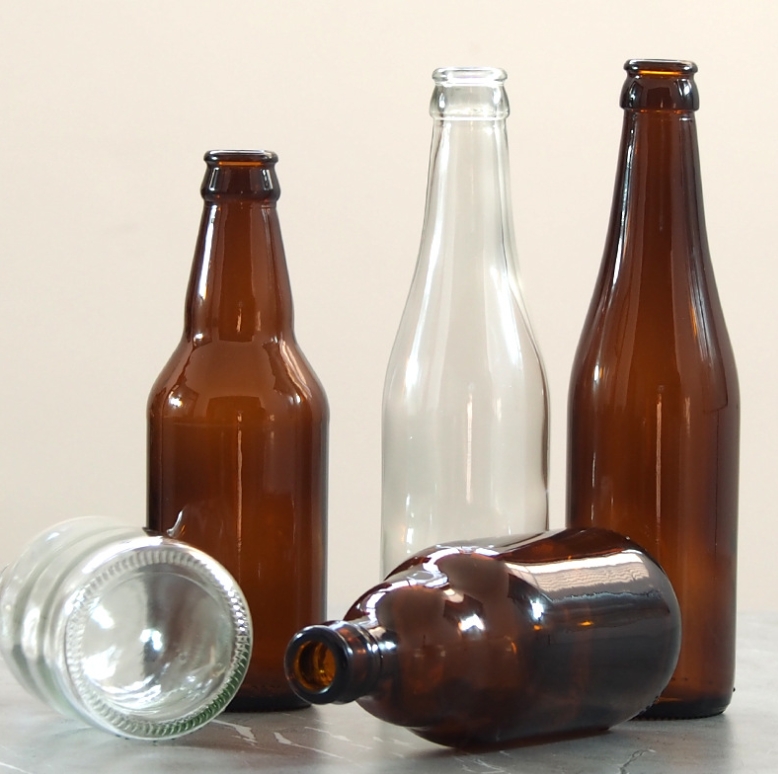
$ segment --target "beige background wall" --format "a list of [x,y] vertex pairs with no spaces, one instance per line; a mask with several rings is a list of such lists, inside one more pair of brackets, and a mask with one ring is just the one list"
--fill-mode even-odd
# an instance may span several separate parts
[[139,523],[144,519],[146,394],[180,334],[184,294],[201,207],[202,153],[216,147],[264,147],[279,152],[280,211],[295,299],[297,335],[331,400],[330,597],[340,608],[377,579],[380,481],[380,404],[384,371],[414,267],[421,225],[431,125],[427,110],[433,68],[446,64],[490,64],[506,68],[513,111],[509,126],[516,227],[526,294],[548,371],[552,404],[552,526],[563,523],[566,391],[569,368],[600,260],[610,203],[621,123],[618,101],[624,60],[631,57],[692,58],[700,67],[701,110],[698,115],[708,227],[716,275],[739,364],[743,408],[741,502],[740,598],[742,609],[778,609],[772,530],[775,526],[778,430],[775,353],[776,93],[774,69],[778,6],[770,0],[625,3],[621,0],[463,3],[419,0],[329,2],[164,0],[54,2],[1,0],[0,5],[0,428],[0,566],[39,528],[72,515],[101,512]]

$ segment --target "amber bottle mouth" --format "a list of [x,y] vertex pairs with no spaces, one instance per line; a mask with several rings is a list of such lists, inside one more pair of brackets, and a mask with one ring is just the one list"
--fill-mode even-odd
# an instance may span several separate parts
[[288,682],[295,693],[305,701],[315,704],[350,701],[357,697],[349,694],[348,658],[351,652],[349,647],[337,633],[323,625],[308,627],[297,633],[288,646],[285,658],[285,669]]
[[632,75],[639,76],[671,77],[675,76],[692,75],[698,71],[697,65],[693,62],[688,60],[636,59],[632,59],[625,62],[624,69]]
[[275,170],[278,157],[274,152],[263,150],[208,150],[204,156],[207,167],[201,190],[201,194],[204,200],[214,202],[238,199],[260,201],[271,203],[276,201],[281,194]]
[[278,159],[277,154],[271,151],[263,150],[209,150],[204,154],[204,159],[209,166],[216,165],[234,166],[251,165],[264,165],[277,163]]
[[622,90],[620,104],[623,109],[635,111],[661,111],[681,113],[687,113],[698,110],[699,104],[699,94],[693,78],[698,69],[695,63],[687,60],[631,59],[625,63],[624,68],[627,72],[627,78]]
[[305,691],[316,694],[321,694],[329,689],[335,680],[337,672],[337,665],[336,656],[333,650],[328,644],[321,642],[306,642],[300,646],[297,657],[292,666],[292,676]]

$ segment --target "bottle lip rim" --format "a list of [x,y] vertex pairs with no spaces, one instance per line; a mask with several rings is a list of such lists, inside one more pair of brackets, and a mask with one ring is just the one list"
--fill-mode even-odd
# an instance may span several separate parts
[[691,76],[698,71],[697,64],[690,60],[652,59],[630,59],[625,62],[624,68],[629,74],[634,75],[668,77]]
[[267,164],[275,164],[278,160],[278,155],[272,151],[261,149],[215,149],[207,151],[204,155],[204,160],[210,165],[239,166],[251,166]]
[[[239,688],[247,672],[252,648],[252,624],[247,602],[235,580],[220,564],[199,549],[162,537],[148,536],[127,540],[121,551],[108,562],[99,566],[77,598],[65,626],[64,639],[64,658],[73,691],[83,704],[82,715],[92,723],[125,737],[137,739],[172,739],[189,733],[201,727],[222,712]],[[82,632],[95,602],[104,591],[119,583],[125,574],[147,565],[165,565],[172,573],[177,567],[205,580],[218,598],[222,609],[231,618],[234,634],[229,668],[225,671],[218,688],[201,704],[178,718],[155,720],[152,713],[123,712],[106,699],[84,674],[84,660],[82,650]]]
[[444,85],[469,86],[487,85],[496,82],[501,83],[507,79],[507,72],[500,68],[488,66],[446,66],[435,69],[431,77],[436,83]]

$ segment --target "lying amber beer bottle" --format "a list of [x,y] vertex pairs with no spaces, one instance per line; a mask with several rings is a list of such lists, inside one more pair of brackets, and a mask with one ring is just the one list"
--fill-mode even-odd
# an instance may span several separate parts
[[285,681],[283,658],[287,641],[300,627],[325,618],[325,541],[328,407],[325,394],[295,340],[291,294],[276,206],[280,191],[275,170],[276,154],[262,151],[213,151],[206,154],[207,169],[201,191],[205,204],[186,300],[184,333],[180,343],[152,388],[148,406],[148,527],[203,549],[224,565],[237,580],[248,601],[256,633],[250,665],[232,709],[276,709],[303,705]]
[[609,230],[597,284],[573,366],[569,395],[568,526],[603,526],[632,537],[656,558],[672,581],[682,611],[683,643],[675,675],[647,717],[695,717],[721,713],[731,701],[734,673],[739,417],[740,400],[735,363],[712,271],[705,226],[695,121],[699,93],[692,77],[698,68],[691,62],[629,61],[621,102],[625,112],[621,152]]
[[286,654],[287,675],[294,690],[307,701],[321,703],[356,701],[379,719],[406,727],[430,741],[452,746],[483,745],[565,733],[602,730],[636,715],[653,702],[673,672],[680,642],[680,615],[671,584],[659,566],[631,540],[602,529],[575,529],[526,537],[436,546],[405,561],[384,582],[363,595],[340,621],[305,628],[292,639]]

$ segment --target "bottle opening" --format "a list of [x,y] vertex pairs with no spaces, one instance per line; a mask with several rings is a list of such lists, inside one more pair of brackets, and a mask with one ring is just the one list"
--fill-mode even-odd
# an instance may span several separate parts
[[624,66],[627,76],[622,92],[620,104],[623,109],[637,111],[661,111],[681,113],[687,113],[698,110],[699,104],[699,97],[694,78],[697,68],[695,62],[684,60],[645,60],[633,59],[627,61]]
[[319,692],[327,690],[333,683],[336,672],[336,659],[334,653],[325,643],[317,642],[306,642],[300,647],[293,665],[293,676],[306,691]]
[[277,163],[278,158],[277,154],[271,151],[261,150],[209,150],[204,154],[204,159],[209,166],[219,165],[220,166],[252,166],[272,164]]
[[627,72],[633,75],[654,76],[661,76],[671,77],[681,75],[692,75],[698,71],[697,65],[693,62],[688,60],[672,60],[632,59],[625,63],[624,68]]
[[503,69],[488,67],[444,67],[433,71],[434,88],[430,106],[430,114],[435,118],[470,121],[503,119],[509,115],[509,105],[503,82],[508,77]]
[[491,67],[444,67],[436,69],[433,73],[433,80],[437,83],[455,85],[478,85],[490,83],[495,81],[502,82],[506,80],[507,74],[503,69]]
[[207,167],[201,190],[202,198],[207,201],[217,201],[225,199],[248,199],[269,202],[275,202],[280,197],[280,189],[275,171],[278,155],[271,151],[259,150],[210,150],[205,153],[204,157]]

